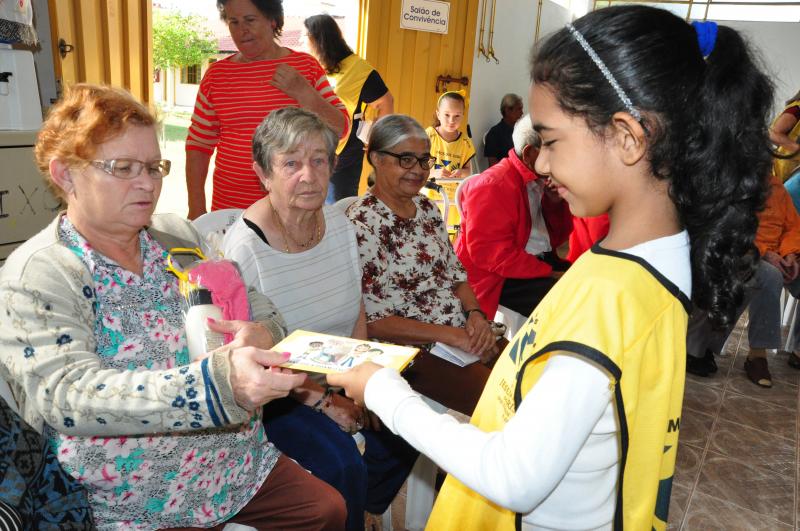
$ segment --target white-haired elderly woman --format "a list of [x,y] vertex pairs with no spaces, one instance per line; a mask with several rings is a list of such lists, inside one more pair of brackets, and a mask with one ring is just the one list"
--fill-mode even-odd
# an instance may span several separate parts
[[450,243],[442,218],[436,206],[419,193],[434,162],[430,155],[430,142],[424,129],[412,117],[394,114],[377,120],[370,135],[366,158],[374,169],[375,182],[368,192],[348,208],[347,215],[356,227],[362,271],[362,288],[369,336],[400,343],[424,345],[441,342],[487,358],[496,353],[495,336],[467,280],[466,274]]
[[[225,254],[239,263],[246,282],[272,299],[285,318],[289,332],[298,329],[364,339],[367,335],[361,291],[361,272],[354,228],[343,213],[334,206],[324,206],[338,142],[336,135],[316,114],[299,108],[286,108],[272,112],[256,130],[253,139],[253,167],[268,195],[250,206],[227,232],[223,245]],[[388,431],[361,430],[370,418],[366,411],[342,395],[329,393],[319,384],[309,380],[287,399],[274,402],[265,412],[267,435],[276,446],[341,492],[348,506],[348,529],[363,529],[364,510],[377,514],[384,512],[408,475],[417,455],[408,445]],[[365,456],[361,456],[350,434],[360,430],[366,439]]]

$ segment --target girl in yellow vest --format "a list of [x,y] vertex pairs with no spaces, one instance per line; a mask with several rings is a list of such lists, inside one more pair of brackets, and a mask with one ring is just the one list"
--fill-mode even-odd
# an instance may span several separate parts
[[771,162],[766,126],[773,86],[756,66],[737,31],[710,22],[691,25],[665,10],[633,5],[606,8],[589,13],[549,37],[533,60],[529,109],[543,142],[535,170],[551,178],[576,217],[610,215],[608,236],[580,257],[551,290],[498,359],[468,426],[432,411],[395,371],[371,365],[327,378],[376,413],[386,425],[449,472],[427,526],[430,530],[593,529],[663,530],[666,526],[684,388],[686,328],[690,299],[719,325],[730,325],[757,257],[753,239]]
[[472,174],[472,161],[476,152],[472,142],[460,129],[464,116],[466,104],[464,91],[448,91],[438,97],[436,112],[436,120],[433,126],[427,128],[426,132],[431,142],[431,155],[434,160],[434,166],[430,172],[430,177],[439,179],[444,178],[462,179]]
[[327,202],[332,203],[346,197],[357,196],[364,158],[364,146],[371,124],[380,117],[394,112],[394,104],[392,95],[379,74],[369,63],[355,54],[347,44],[336,21],[329,14],[310,16],[303,21],[306,31],[307,46],[310,52],[325,69],[329,82],[340,100],[344,103],[352,122],[350,134],[341,140],[337,148],[337,164],[331,176]]

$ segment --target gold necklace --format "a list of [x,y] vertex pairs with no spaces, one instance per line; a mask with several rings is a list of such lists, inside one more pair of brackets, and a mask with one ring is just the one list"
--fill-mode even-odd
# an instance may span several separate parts
[[295,240],[288,232],[270,199],[268,198],[269,205],[273,215],[280,230],[284,241],[284,252],[290,253],[289,244],[290,242],[301,249],[306,249],[316,240],[321,240],[321,225],[319,222],[318,217],[315,213],[315,227],[310,238],[306,242],[302,243]]

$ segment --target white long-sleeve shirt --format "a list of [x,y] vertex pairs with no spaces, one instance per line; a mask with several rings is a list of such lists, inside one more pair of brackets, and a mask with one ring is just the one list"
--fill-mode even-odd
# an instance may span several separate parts
[[[603,369],[578,356],[558,355],[549,360],[539,380],[523,399],[517,411],[501,431],[486,433],[471,425],[458,423],[452,416],[433,412],[393,369],[381,369],[369,380],[365,392],[365,402],[393,432],[398,434],[467,486],[498,504],[523,514],[523,529],[607,529],[611,527],[615,507],[619,460],[618,428],[608,374]],[[682,233],[648,242],[624,251],[643,258],[689,296],[691,292],[691,275],[688,234]]]

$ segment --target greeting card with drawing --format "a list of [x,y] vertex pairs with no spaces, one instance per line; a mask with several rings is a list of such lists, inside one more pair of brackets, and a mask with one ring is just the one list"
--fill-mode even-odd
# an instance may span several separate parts
[[418,353],[419,349],[415,348],[342,337],[299,330],[296,330],[276,345],[271,350],[278,352],[290,352],[291,358],[281,366],[286,368],[319,373],[328,373],[343,372],[366,361],[371,361],[375,363],[402,371]]

